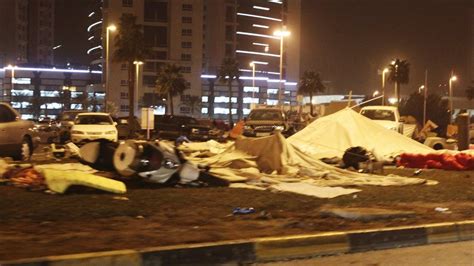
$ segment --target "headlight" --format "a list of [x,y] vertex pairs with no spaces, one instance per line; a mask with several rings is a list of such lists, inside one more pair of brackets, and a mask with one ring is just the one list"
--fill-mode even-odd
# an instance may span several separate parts
[[84,133],[85,132],[74,130],[70,132],[72,133],[70,134],[78,134],[83,135]]
[[107,131],[104,133],[108,135],[111,134],[116,134],[116,131],[112,130],[113,131]]
[[283,131],[284,130],[284,126],[280,125],[281,126],[275,126],[274,129],[275,130]]
[[195,134],[199,133],[199,129],[193,128],[191,129],[191,133],[197,133]]

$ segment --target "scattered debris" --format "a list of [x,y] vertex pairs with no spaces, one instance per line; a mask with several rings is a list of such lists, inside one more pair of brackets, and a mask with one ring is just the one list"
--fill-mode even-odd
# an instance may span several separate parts
[[120,196],[115,196],[112,198],[116,200],[129,201],[129,198]]
[[243,208],[239,207],[237,207],[233,209],[232,213],[233,215],[248,214],[255,213],[255,209],[252,207],[247,207]]
[[342,218],[352,220],[369,221],[383,219],[406,218],[415,216],[415,212],[410,211],[392,210],[376,208],[335,208],[327,207],[320,211],[321,215],[326,216],[330,216]]
[[447,213],[445,214],[451,213],[453,212],[449,211],[449,208],[438,207],[437,206],[434,210],[441,213]]

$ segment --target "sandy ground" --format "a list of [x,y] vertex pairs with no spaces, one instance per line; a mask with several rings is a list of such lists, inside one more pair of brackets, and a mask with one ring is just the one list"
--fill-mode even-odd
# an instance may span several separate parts
[[[321,199],[288,193],[279,193],[242,189],[220,188],[166,188],[129,181],[127,194],[119,196],[90,189],[76,188],[63,195],[52,195],[40,192],[31,192],[13,187],[0,185],[0,260],[4,260],[54,255],[133,248],[261,237],[407,225],[474,219],[474,171],[456,172],[425,170],[418,177],[440,181],[438,185],[431,186],[425,185],[398,187],[362,187],[362,192],[332,199]],[[318,212],[329,205],[351,207],[373,207],[415,211],[415,217],[364,222],[324,217]],[[252,207],[256,209],[256,213],[245,215],[231,215],[234,207]],[[386,171],[407,176],[413,176],[413,169]],[[447,212],[434,211],[436,207],[450,208]]]

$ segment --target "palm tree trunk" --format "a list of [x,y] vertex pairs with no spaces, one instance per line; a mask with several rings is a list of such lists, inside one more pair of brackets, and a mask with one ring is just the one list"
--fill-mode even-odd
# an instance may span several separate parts
[[229,95],[229,127],[232,128],[233,128],[232,109],[232,100],[231,102],[232,96],[232,82],[230,79],[228,83]]
[[168,98],[169,97],[170,114],[173,115],[174,115],[174,111],[173,100],[173,95],[172,97],[171,93],[170,91]]
[[400,99],[400,84],[398,81],[394,84],[396,84],[396,92],[397,102],[397,106],[399,105]]
[[313,98],[313,95],[310,91],[309,95],[310,93],[310,113],[312,117],[313,115],[313,106],[312,102]]

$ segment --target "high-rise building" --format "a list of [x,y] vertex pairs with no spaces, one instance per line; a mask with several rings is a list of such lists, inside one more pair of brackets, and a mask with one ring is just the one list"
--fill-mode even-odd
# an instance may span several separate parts
[[[145,43],[154,51],[145,61],[143,67],[139,69],[138,106],[163,105],[163,99],[159,99],[154,93],[158,68],[165,63],[172,63],[182,67],[186,79],[190,84],[190,89],[174,99],[176,114],[190,114],[195,112],[186,102],[190,95],[202,96],[203,101],[201,110],[204,116],[211,115],[216,118],[227,118],[229,96],[228,87],[217,79],[218,70],[224,58],[233,56],[239,63],[241,77],[232,89],[233,112],[237,117],[238,111],[249,112],[251,103],[274,104],[278,103],[278,93],[280,86],[285,104],[296,100],[296,82],[299,76],[300,0],[141,0],[122,0],[110,1],[105,0],[103,8],[103,22],[94,22],[102,27],[102,47],[105,47],[106,27],[113,24],[118,27],[121,15],[127,13],[137,16],[137,23],[144,26]],[[108,101],[116,103],[123,115],[128,112],[128,86],[127,70],[129,65],[113,60],[115,32],[110,32],[109,53],[110,68],[104,72],[110,72]],[[280,69],[281,39],[273,32],[285,30],[291,32],[290,36],[283,38],[283,54],[281,80]],[[255,73],[249,65],[252,61],[255,65]]]
[[54,0],[4,0],[0,2],[0,41],[0,65],[5,65],[7,64],[16,65],[28,63],[32,64],[53,65],[53,60],[54,24]]
[[102,69],[103,63],[103,57],[102,34],[102,25],[103,21],[102,12],[102,0],[97,0],[91,4],[90,11],[88,15],[87,22],[88,42],[88,50],[85,52],[89,55],[90,61],[90,65],[92,69]]

